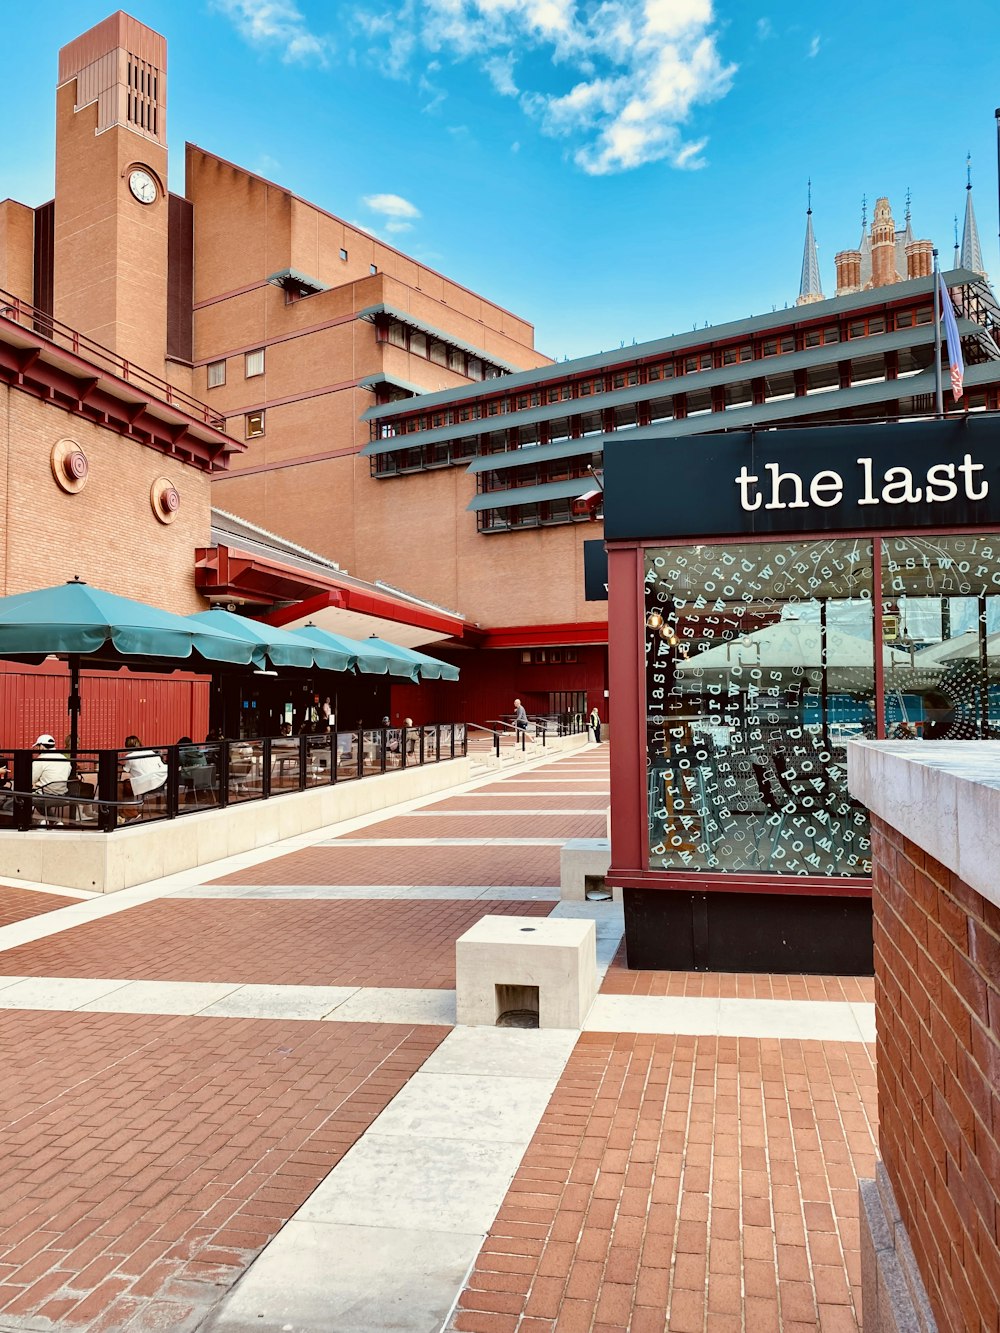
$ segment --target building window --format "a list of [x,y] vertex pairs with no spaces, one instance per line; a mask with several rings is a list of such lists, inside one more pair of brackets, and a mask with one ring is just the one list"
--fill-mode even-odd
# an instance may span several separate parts
[[258,349],[245,354],[245,377],[250,378],[264,374],[264,349]]
[[264,411],[260,410],[251,413],[247,413],[245,417],[245,438],[249,439],[264,435]]
[[[371,275],[375,275],[379,272],[376,264],[372,263],[369,270]],[[344,258],[346,258],[346,251],[343,255]]]
[[224,359],[207,364],[207,386],[209,389],[223,386],[226,382],[226,363]]
[[448,355],[448,365],[449,369],[460,374],[465,374],[465,356],[463,352],[456,348],[449,348]]
[[346,248],[341,247],[339,252],[341,260],[345,262],[348,260],[348,252]]

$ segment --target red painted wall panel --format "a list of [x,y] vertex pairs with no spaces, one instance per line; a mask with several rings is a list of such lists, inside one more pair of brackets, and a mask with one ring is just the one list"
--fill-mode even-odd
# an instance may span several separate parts
[[[160,675],[123,672],[81,672],[80,747],[85,748],[120,748],[129,732],[136,732],[145,743],[156,745],[174,743],[182,734],[202,739],[208,728],[209,679],[186,673]],[[67,699],[69,691],[69,669],[61,662],[47,662],[39,666],[0,663],[0,747],[29,747],[40,733],[52,733],[60,745],[69,730]]]
[[392,686],[392,719],[395,725],[408,715],[415,723],[460,720],[483,725],[513,711],[513,698],[520,697],[529,715],[549,712],[549,693],[561,691],[585,692],[588,710],[596,703],[603,719],[607,721],[607,650],[602,646],[576,647],[577,663],[522,663],[520,649],[466,651],[437,649],[431,645],[430,654],[458,665],[461,674],[459,682],[426,682],[417,687],[403,683]]

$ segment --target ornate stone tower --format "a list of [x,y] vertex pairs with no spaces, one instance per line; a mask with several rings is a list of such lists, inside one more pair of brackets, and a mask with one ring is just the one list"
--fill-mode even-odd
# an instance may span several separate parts
[[876,200],[871,233],[871,287],[880,287],[894,283],[900,279],[896,269],[895,225],[888,199],[882,196]]
[[155,374],[163,375],[166,344],[168,208],[166,130],[166,40],[120,10],[60,50],[56,121],[56,193],[54,231],[54,316]]

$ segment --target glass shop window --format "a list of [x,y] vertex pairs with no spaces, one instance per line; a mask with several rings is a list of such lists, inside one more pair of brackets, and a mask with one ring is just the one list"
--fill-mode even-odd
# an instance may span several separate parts
[[1000,739],[1000,534],[965,534],[950,536],[888,537],[882,542],[882,607],[886,733],[890,739]]
[[651,868],[758,875],[864,876],[870,873],[868,816],[846,790],[846,743],[852,736],[875,735],[872,542],[861,538],[828,541],[668,547],[647,550],[645,568],[648,847]]

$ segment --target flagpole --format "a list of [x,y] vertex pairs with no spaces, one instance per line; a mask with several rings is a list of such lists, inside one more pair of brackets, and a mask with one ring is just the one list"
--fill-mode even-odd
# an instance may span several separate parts
[[933,296],[934,326],[935,399],[935,414],[938,419],[942,418],[944,414],[941,356],[942,347],[941,326],[940,283],[938,265],[938,252],[936,247],[933,251],[933,268],[934,290]]

